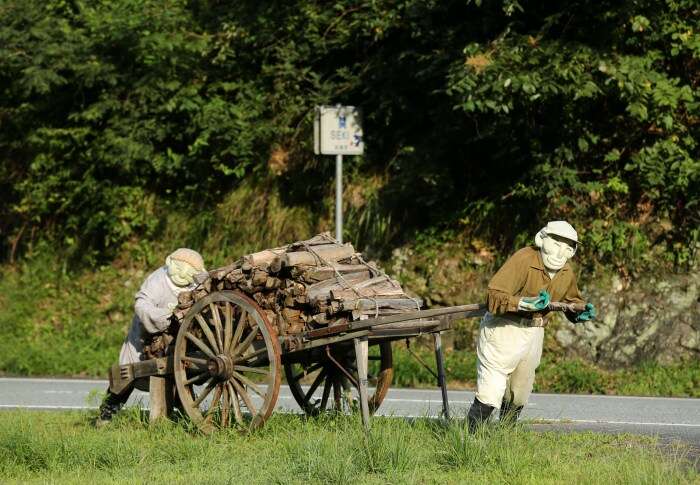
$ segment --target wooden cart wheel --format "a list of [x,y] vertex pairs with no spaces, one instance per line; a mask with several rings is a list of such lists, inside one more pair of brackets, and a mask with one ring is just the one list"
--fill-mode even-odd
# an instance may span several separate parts
[[[284,364],[286,378],[292,394],[299,405],[306,414],[314,416],[324,412],[344,412],[359,407],[359,391],[357,387],[357,371],[354,350],[352,342],[335,344],[311,354],[300,361],[288,362]],[[368,370],[368,386],[375,391],[368,396],[369,412],[373,413],[378,409],[386,395],[393,379],[393,367],[391,342],[382,342],[369,347]],[[342,365],[351,376],[347,376],[337,365]]]
[[184,318],[177,335],[174,354],[174,375],[178,394],[184,410],[197,427],[207,433],[219,428],[236,426],[244,430],[251,430],[261,426],[272,412],[278,397],[281,379],[281,351],[276,332],[267,319],[265,314],[253,300],[237,292],[231,291],[222,291],[210,294],[196,303]]

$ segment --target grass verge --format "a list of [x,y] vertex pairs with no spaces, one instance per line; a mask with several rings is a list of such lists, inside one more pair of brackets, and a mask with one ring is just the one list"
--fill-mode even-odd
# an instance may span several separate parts
[[248,437],[231,431],[202,436],[188,429],[186,424],[164,422],[154,426],[144,424],[136,410],[123,412],[107,429],[96,430],[89,423],[90,415],[82,412],[60,413],[11,411],[0,413],[0,475],[5,483],[210,483],[337,483],[524,483],[697,483],[700,477],[686,462],[682,444],[670,452],[661,452],[653,438],[625,435],[538,433],[520,428],[506,429],[493,426],[474,436],[468,434],[459,422],[445,428],[433,421],[374,418],[370,435],[367,439],[356,416],[314,419],[291,415],[274,415],[264,429]]

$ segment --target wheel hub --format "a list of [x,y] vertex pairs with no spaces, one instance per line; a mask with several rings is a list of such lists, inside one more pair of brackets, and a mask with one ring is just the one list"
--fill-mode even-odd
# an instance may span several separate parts
[[234,364],[231,358],[226,355],[220,354],[209,360],[207,366],[209,373],[213,376],[223,380],[229,379],[233,374],[234,368]]

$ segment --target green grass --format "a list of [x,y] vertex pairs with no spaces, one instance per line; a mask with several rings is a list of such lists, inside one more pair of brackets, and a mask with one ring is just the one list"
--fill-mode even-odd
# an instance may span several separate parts
[[254,483],[442,483],[696,483],[700,478],[686,458],[687,449],[680,445],[662,452],[654,438],[623,435],[539,433],[520,428],[506,429],[493,426],[474,436],[468,434],[460,422],[445,428],[433,421],[373,418],[371,434],[366,438],[356,416],[307,420],[295,415],[274,415],[262,430],[248,437],[229,431],[204,437],[189,429],[186,423],[164,422],[152,427],[144,424],[135,409],[123,413],[106,428],[98,430],[90,426],[88,413],[0,412],[0,473],[3,483]]
[[49,375],[104,376],[111,361],[115,359],[131,318],[133,296],[145,274],[136,268],[104,266],[77,276],[69,276],[51,260],[33,260],[30,267],[20,268],[3,267],[0,273],[0,335],[0,372],[23,375]]

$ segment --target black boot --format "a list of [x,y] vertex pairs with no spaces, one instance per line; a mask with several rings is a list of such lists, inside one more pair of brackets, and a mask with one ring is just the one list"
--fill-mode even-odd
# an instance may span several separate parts
[[108,390],[106,395],[99,409],[99,413],[95,423],[96,426],[100,427],[110,422],[113,417],[121,408],[126,402],[132,390],[130,390],[119,395],[115,394]]
[[494,408],[494,407],[480,402],[476,397],[471,406],[467,416],[469,432],[474,433],[478,427],[487,421]]
[[512,402],[508,402],[504,400],[502,403],[499,416],[499,420],[502,424],[511,425],[516,423],[519,417],[522,410],[523,410],[523,406],[516,406],[512,405]]

